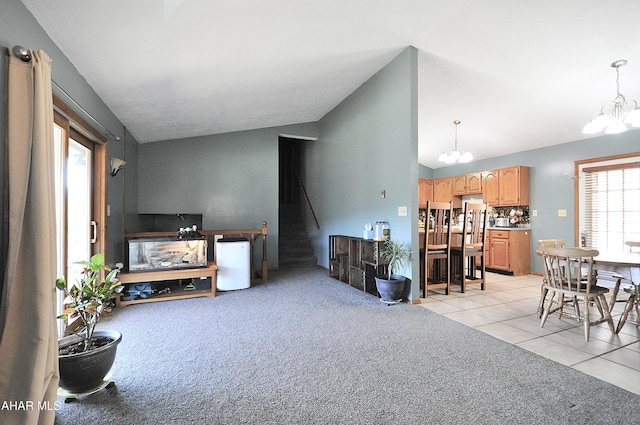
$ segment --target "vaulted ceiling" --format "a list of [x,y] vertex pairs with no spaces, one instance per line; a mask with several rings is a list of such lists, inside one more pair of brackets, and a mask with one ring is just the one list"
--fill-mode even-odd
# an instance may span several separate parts
[[22,0],[47,33],[138,141],[142,143],[319,120],[410,44],[419,51],[419,163],[434,169],[443,166],[436,160],[441,151],[453,148],[454,120],[460,120],[458,142],[480,159],[583,139],[582,127],[602,105],[609,104],[616,94],[615,71],[609,66],[617,58],[629,61],[620,71],[621,92],[629,99],[640,99],[640,46],[637,40],[640,5],[638,0],[402,0],[371,2],[367,0],[91,0]]

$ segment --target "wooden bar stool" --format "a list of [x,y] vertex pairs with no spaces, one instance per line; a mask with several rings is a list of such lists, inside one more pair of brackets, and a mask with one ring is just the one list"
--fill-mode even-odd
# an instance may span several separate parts
[[429,201],[427,205],[427,217],[428,223],[425,235],[424,264],[424,279],[425,283],[424,294],[425,299],[429,290],[441,289],[445,289],[445,294],[449,294],[450,289],[451,263],[450,259],[451,239],[451,228],[450,223],[452,215],[452,202],[435,202]]

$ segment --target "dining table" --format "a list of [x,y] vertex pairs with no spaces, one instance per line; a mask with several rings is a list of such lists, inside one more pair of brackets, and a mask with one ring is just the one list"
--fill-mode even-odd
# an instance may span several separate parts
[[620,274],[627,280],[632,282],[637,285],[640,284],[640,251],[627,251],[613,250],[609,251],[605,250],[599,250],[599,255],[594,258],[594,268],[597,270],[605,270],[614,272]]
[[[600,250],[598,256],[594,257],[594,267],[597,275],[609,275],[611,278],[611,273],[615,273],[619,275],[618,277],[614,276],[615,284],[609,304],[612,306],[619,300],[617,298],[621,284],[630,283],[634,285],[629,292],[630,297],[616,327],[615,334],[619,333],[627,320],[629,314],[634,306],[637,302],[638,290],[640,283],[640,252],[636,251],[619,251],[621,250],[610,251]],[[635,324],[638,326],[640,318],[636,317]],[[624,279],[619,279],[620,275]]]

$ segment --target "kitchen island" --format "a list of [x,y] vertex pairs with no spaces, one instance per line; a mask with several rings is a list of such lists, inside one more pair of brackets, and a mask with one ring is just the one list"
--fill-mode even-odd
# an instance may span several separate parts
[[[488,270],[511,275],[525,275],[530,274],[531,270],[530,260],[531,248],[531,243],[530,239],[531,231],[531,227],[487,227],[487,235],[485,243],[485,268]],[[461,246],[462,238],[462,228],[455,225],[452,229],[452,246]],[[419,245],[422,252],[425,243],[425,231],[420,228],[419,237]],[[421,266],[423,259],[423,253],[421,252]],[[424,274],[421,269],[421,276]]]

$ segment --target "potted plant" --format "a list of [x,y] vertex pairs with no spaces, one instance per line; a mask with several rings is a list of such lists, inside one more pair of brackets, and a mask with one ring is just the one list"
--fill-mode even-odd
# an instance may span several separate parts
[[110,370],[115,358],[117,346],[123,337],[118,331],[96,331],[95,328],[103,313],[112,307],[114,300],[124,288],[117,278],[117,269],[112,270],[104,263],[104,254],[96,254],[88,261],[81,261],[74,263],[82,266],[82,271],[74,284],[68,287],[65,277],[61,277],[56,280],[56,287],[65,294],[64,310],[58,319],[77,318],[79,326],[72,335],[60,338],[58,342],[59,352],[60,387],[71,393],[85,393],[99,387]]
[[411,250],[405,243],[396,241],[390,239],[384,242],[385,249],[382,253],[382,259],[387,265],[388,270],[387,274],[375,276],[376,286],[382,302],[389,304],[393,304],[401,302],[405,287],[406,277],[394,273],[408,264],[410,256]]

